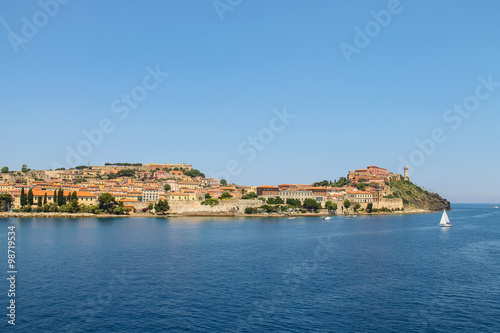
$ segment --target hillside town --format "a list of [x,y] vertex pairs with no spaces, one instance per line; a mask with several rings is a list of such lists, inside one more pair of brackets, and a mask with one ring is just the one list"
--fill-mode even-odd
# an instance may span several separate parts
[[331,209],[341,212],[352,207],[362,210],[367,208],[378,209],[402,210],[404,206],[402,198],[395,198],[392,193],[390,184],[392,180],[409,180],[407,167],[404,176],[392,173],[386,169],[371,165],[365,168],[347,172],[347,176],[334,181],[324,181],[312,184],[245,185],[229,184],[223,179],[206,178],[204,174],[189,164],[156,164],[107,163],[103,166],[81,166],[67,170],[31,170],[24,164],[21,171],[9,171],[5,166],[0,174],[0,194],[8,194],[13,198],[9,210],[18,210],[28,205],[33,210],[42,211],[41,207],[55,203],[63,198],[63,204],[75,199],[78,205],[98,206],[100,195],[109,194],[119,203],[125,212],[139,213],[149,211],[158,202],[166,200],[170,209],[169,213],[187,214],[206,213],[229,213],[258,212],[258,208],[265,204],[290,204],[296,208],[304,208],[305,203],[315,202],[318,209]]

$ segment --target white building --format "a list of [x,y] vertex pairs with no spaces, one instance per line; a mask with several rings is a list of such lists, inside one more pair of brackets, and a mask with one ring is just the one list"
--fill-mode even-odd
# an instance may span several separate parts
[[142,201],[145,202],[155,202],[159,200],[161,194],[163,194],[164,190],[159,189],[155,188],[144,188],[142,194]]

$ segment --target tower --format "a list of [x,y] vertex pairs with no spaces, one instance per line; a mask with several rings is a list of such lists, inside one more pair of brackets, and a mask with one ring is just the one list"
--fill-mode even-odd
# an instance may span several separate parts
[[408,169],[409,170],[408,166],[405,166],[404,169],[404,179],[405,181],[409,181],[409,173]]

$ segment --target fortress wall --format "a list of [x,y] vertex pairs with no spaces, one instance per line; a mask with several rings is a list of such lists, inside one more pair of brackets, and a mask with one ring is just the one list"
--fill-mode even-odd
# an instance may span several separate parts
[[244,214],[245,208],[250,207],[256,208],[262,205],[262,200],[251,200],[235,199],[233,200],[219,200],[219,204],[213,207],[205,205],[201,205],[201,202],[197,201],[169,201],[170,208],[169,213],[187,214],[208,214],[229,213]]
[[403,208],[403,200],[400,198],[389,199],[387,198],[383,198],[381,201],[373,203],[373,208],[375,208],[379,209],[383,207],[389,208],[390,209],[394,209],[399,208],[399,209]]

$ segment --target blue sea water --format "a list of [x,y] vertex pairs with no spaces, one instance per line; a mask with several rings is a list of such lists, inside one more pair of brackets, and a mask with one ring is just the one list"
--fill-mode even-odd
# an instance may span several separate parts
[[[456,204],[449,214],[453,228],[439,228],[440,213],[433,214],[345,218],[337,217],[330,221],[307,217],[291,220],[279,218],[160,218],[46,219],[0,219],[0,257],[3,277],[0,281],[1,331],[30,332],[461,332],[500,332],[500,211],[489,205]],[[16,303],[16,326],[7,324],[7,225],[16,225],[17,250]]]

